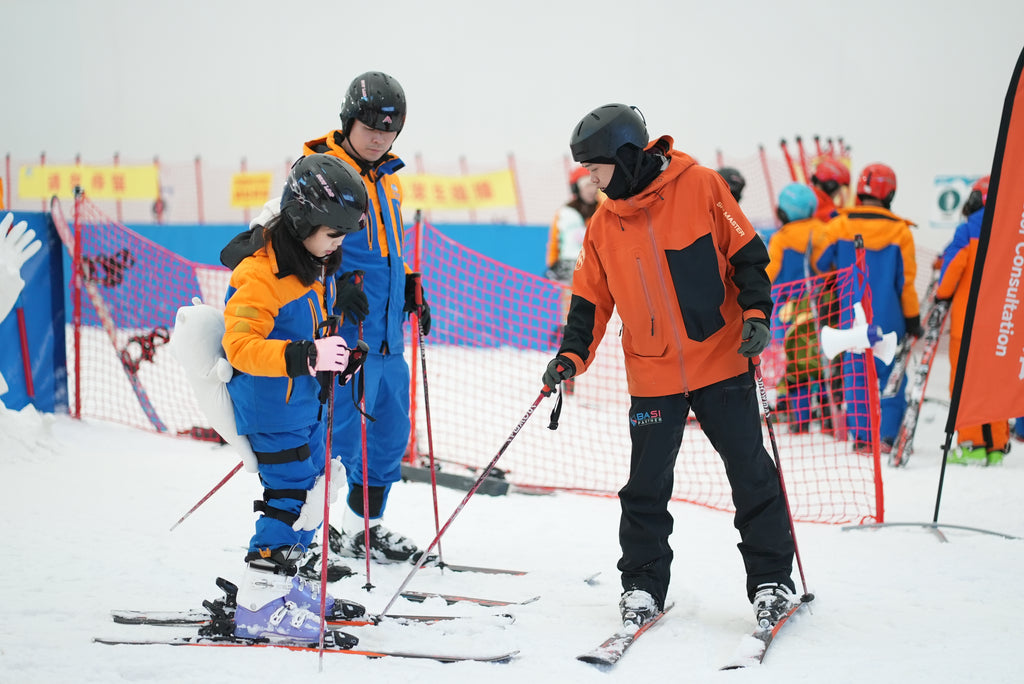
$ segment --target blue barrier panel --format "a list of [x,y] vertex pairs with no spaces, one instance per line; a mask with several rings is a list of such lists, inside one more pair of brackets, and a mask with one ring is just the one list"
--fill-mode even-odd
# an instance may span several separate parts
[[[65,339],[64,281],[62,267],[62,245],[52,225],[49,215],[43,212],[19,212],[15,214],[15,222],[24,220],[43,243],[42,248],[25,263],[20,272],[26,284],[13,310],[0,323],[0,371],[10,388],[0,399],[8,409],[20,410],[30,403],[39,411],[48,412],[67,409],[67,391]],[[27,352],[29,362],[33,397],[29,395],[29,385],[25,371],[24,356]],[[24,319],[26,340],[22,340],[18,314],[19,308]]]

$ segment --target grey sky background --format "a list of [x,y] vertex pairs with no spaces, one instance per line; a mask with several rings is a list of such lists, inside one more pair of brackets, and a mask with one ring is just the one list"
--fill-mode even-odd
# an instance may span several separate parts
[[394,148],[409,161],[419,152],[427,160],[504,160],[509,151],[525,159],[559,158],[566,153],[570,130],[587,111],[608,101],[635,104],[645,113],[652,135],[673,134],[677,146],[713,167],[717,148],[729,155],[753,155],[760,143],[776,155],[780,137],[842,136],[853,148],[854,171],[878,160],[894,167],[900,184],[893,210],[927,226],[933,176],[948,173],[980,174],[989,172],[1006,89],[1024,40],[1024,3],[1019,0],[706,1],[594,0],[590,3],[535,0],[497,3],[463,0],[356,2],[337,0],[274,1],[0,0],[0,20],[6,57],[0,112],[0,151],[25,160],[44,152],[55,161],[106,160],[117,150],[125,160],[188,160],[197,155],[227,163],[246,156],[252,166],[296,156],[300,143],[336,127],[344,90],[354,76],[366,70],[386,70],[402,82],[409,100],[409,119]]

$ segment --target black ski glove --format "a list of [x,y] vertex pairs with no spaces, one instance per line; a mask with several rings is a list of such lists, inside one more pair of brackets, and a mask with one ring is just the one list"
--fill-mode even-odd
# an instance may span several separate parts
[[919,314],[918,316],[908,317],[904,317],[906,331],[907,335],[917,338],[922,338],[924,335],[924,330],[921,324]]
[[362,322],[369,313],[368,300],[360,285],[355,282],[353,278],[354,272],[345,272],[336,278],[337,292],[334,309],[335,313],[344,315],[346,319],[352,319],[356,322]]
[[426,300],[422,285],[422,281],[420,278],[420,285],[422,304],[417,305],[416,300],[416,282],[418,274],[411,273],[406,274],[405,289],[405,303],[403,311],[407,313],[417,312],[424,336],[429,334],[431,327],[431,318],[430,307]]
[[741,344],[738,351],[741,355],[749,358],[757,356],[766,348],[770,340],[770,334],[768,324],[765,319],[757,318],[752,318],[744,321],[741,337]]
[[551,392],[557,389],[558,384],[573,377],[576,373],[576,369],[574,363],[566,357],[561,355],[556,355],[548,364],[543,376],[542,380],[544,384],[544,396],[550,396]]

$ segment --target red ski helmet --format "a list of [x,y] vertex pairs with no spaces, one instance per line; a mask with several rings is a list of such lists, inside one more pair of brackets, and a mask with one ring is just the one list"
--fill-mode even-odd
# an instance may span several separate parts
[[856,192],[858,198],[871,197],[881,201],[888,209],[894,197],[897,185],[895,172],[889,166],[879,163],[872,163],[863,169],[858,180]]
[[574,186],[582,179],[589,177],[590,173],[588,170],[583,167],[577,167],[570,173],[569,180],[570,186]]
[[824,192],[830,196],[835,194],[841,186],[849,186],[851,179],[849,170],[844,163],[832,157],[823,157],[815,167],[811,179],[812,183],[819,185]]

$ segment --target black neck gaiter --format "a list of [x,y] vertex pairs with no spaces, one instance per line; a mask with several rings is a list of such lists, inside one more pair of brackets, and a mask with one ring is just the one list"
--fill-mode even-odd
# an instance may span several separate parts
[[645,188],[661,173],[665,157],[659,153],[646,151],[630,146],[623,146],[616,155],[615,168],[612,178],[604,192],[611,199],[619,199],[634,196]]

